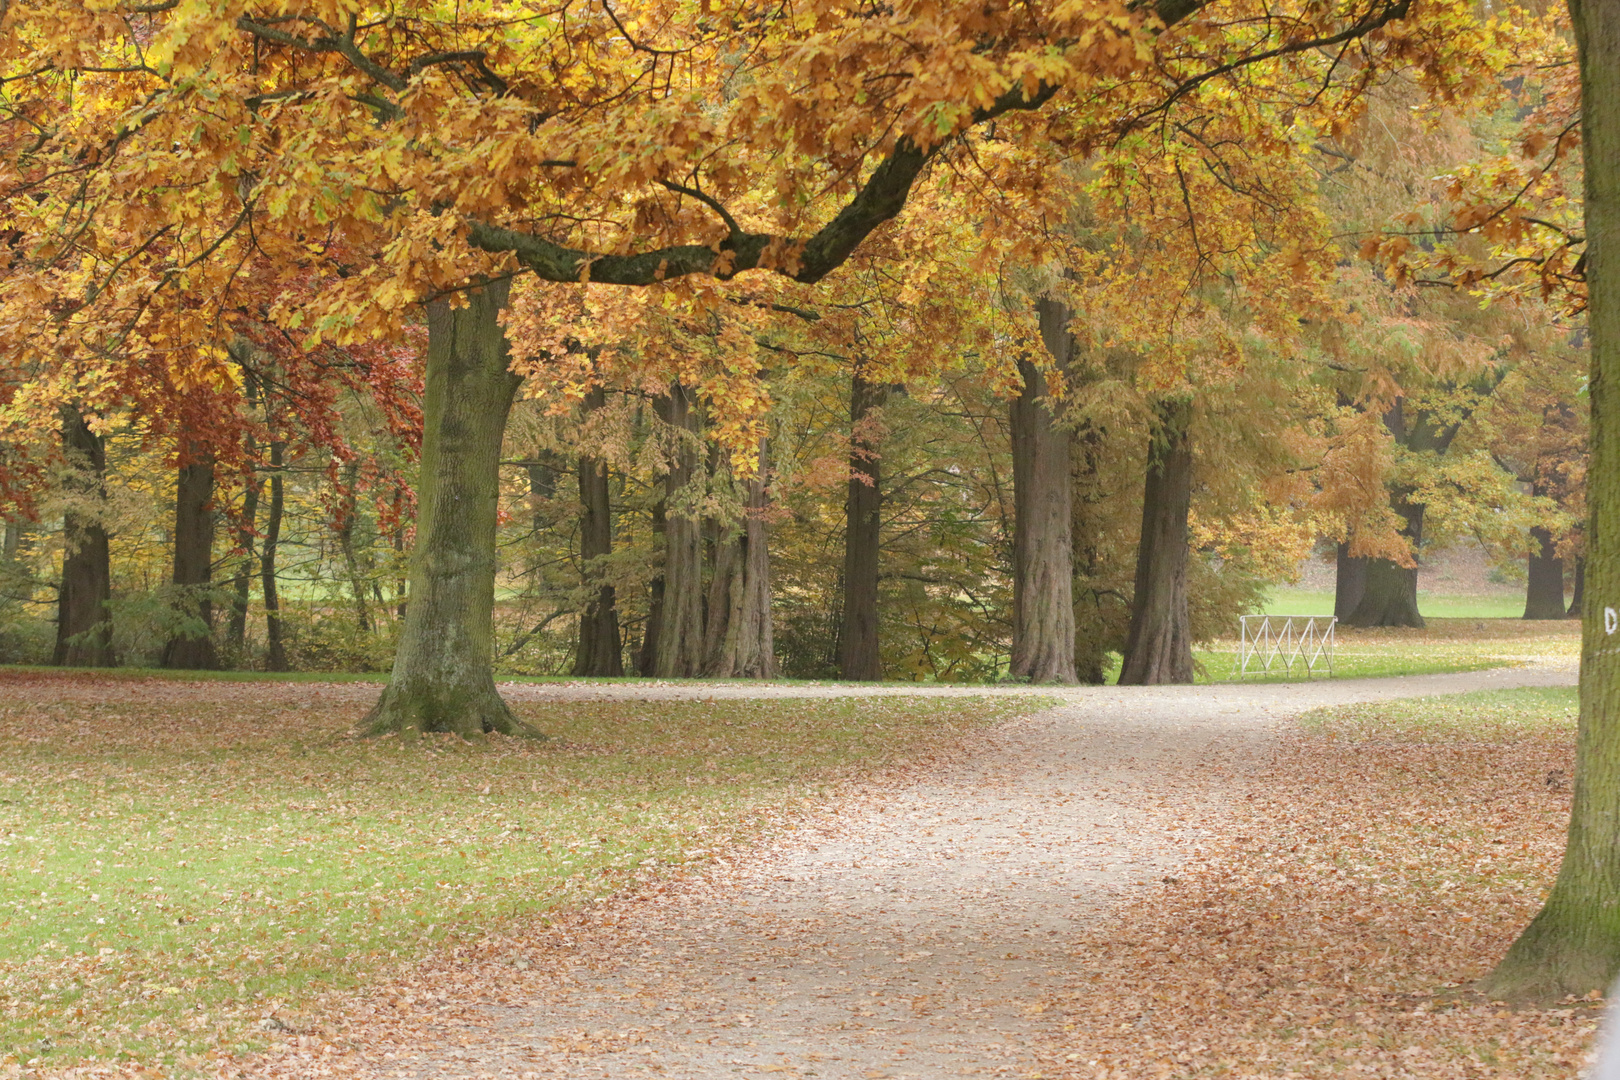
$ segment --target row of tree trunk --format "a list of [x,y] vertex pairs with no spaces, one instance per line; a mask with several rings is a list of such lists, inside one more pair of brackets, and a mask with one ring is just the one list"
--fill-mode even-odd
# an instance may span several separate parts
[[[63,559],[57,606],[57,633],[52,662],[60,666],[113,666],[118,662],[112,636],[110,536],[102,516],[105,502],[106,445],[77,407],[68,404],[61,409],[61,433],[66,471],[62,488],[65,500]],[[220,666],[213,632],[215,588],[213,577],[215,461],[205,446],[189,445],[177,468],[171,582],[174,626],[163,647],[160,662],[164,668],[208,670]],[[258,561],[264,591],[268,636],[267,664],[272,671],[288,669],[276,585],[276,556],[283,510],[282,441],[271,443],[268,518]],[[248,587],[253,567],[255,529],[262,483],[256,480],[247,489],[237,541],[244,554],[234,579],[226,645],[238,654],[245,642]]]

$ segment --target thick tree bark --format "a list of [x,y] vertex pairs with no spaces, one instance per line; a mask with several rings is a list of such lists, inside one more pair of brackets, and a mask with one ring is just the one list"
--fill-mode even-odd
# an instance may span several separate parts
[[1188,397],[1164,398],[1155,403],[1130,627],[1119,682],[1123,685],[1191,684],[1193,672],[1187,591],[1188,523],[1192,485],[1193,462],[1190,432],[1192,401]]
[[[1071,431],[1062,426],[1046,395],[1046,375],[1032,362],[1024,358],[1018,362],[1024,388],[1009,406],[1015,502],[1013,627],[1010,673],[1014,678],[1035,683],[1077,684],[1073,590]],[[1071,314],[1066,304],[1044,297],[1037,302],[1041,336],[1061,375],[1068,370],[1075,344],[1068,328]]]
[[711,518],[704,523],[709,565],[709,582],[705,604],[704,643],[704,673],[717,676],[724,662],[727,632],[731,622],[733,595],[742,578],[740,530],[732,522]]
[[[594,592],[579,621],[579,639],[574,668],[575,676],[623,676],[622,644],[617,617],[615,587],[603,581],[607,559],[612,555],[612,530],[610,496],[606,462],[599,458],[581,454],[578,463],[578,482],[580,501],[581,564],[587,587],[595,584]],[[599,387],[587,393],[584,406],[587,412],[605,407],[605,391]]]
[[[1366,562],[1361,597],[1348,615],[1340,619],[1341,623],[1355,627],[1422,627],[1426,624],[1419,611],[1417,597],[1417,566],[1403,567],[1389,559],[1369,558]],[[1418,550],[1422,536],[1424,506],[1409,503],[1403,495],[1397,495],[1395,509],[1405,522],[1400,533],[1410,541],[1414,553]]]
[[1591,380],[1591,461],[1588,476],[1587,561],[1594,599],[1584,605],[1579,721],[1571,817],[1564,860],[1545,905],[1482,986],[1493,997],[1548,1000],[1606,990],[1620,971],[1620,651],[1613,612],[1620,609],[1620,386],[1620,187],[1620,0],[1571,0],[1570,7],[1579,51],[1582,83],[1582,141]]
[[267,643],[266,666],[268,671],[281,672],[289,669],[280,610],[276,560],[278,552],[279,536],[284,510],[284,481],[283,476],[285,441],[272,437],[270,448],[269,506],[260,559],[261,586],[266,616]]
[[1530,530],[1531,547],[1528,558],[1528,574],[1525,612],[1522,617],[1527,620],[1560,619],[1566,617],[1563,562],[1557,555],[1551,532],[1538,526]]
[[1346,620],[1359,604],[1365,591],[1369,559],[1364,556],[1350,556],[1350,542],[1346,540],[1337,544],[1336,559],[1334,614],[1341,621]]
[[1103,605],[1115,602],[1117,595],[1110,589],[1099,589],[1092,581],[1102,565],[1099,542],[1104,523],[1103,507],[1107,496],[1101,473],[1104,431],[1089,421],[1081,424],[1071,445],[1072,478],[1071,525],[1075,582],[1073,589],[1076,628],[1074,649],[1076,674],[1080,682],[1098,686],[1105,682],[1109,645],[1103,630],[1107,618]]
[[417,538],[411,561],[409,603],[390,682],[363,724],[366,732],[452,732],[468,738],[492,731],[515,735],[539,734],[512,716],[493,681],[493,615],[500,452],[506,421],[521,378],[510,371],[509,347],[498,317],[508,300],[509,282],[497,280],[467,294],[465,307],[454,308],[446,298],[427,304],[429,339],[423,402],[424,431],[421,455]]
[[52,663],[59,666],[113,666],[115,662],[111,638],[109,537],[98,516],[83,503],[99,502],[105,495],[105,440],[91,431],[77,407],[63,405],[61,439],[71,472],[64,486],[74,502],[64,515],[64,553],[58,603],[57,634]]
[[1586,561],[1584,556],[1580,556],[1576,559],[1573,579],[1571,597],[1566,615],[1569,618],[1580,618],[1583,614]]
[[[637,655],[636,666],[638,673],[645,677],[653,676],[657,665],[658,645],[662,631],[665,585],[662,566],[649,582],[648,611],[643,630],[642,643]],[[663,499],[659,499],[654,505],[651,512],[651,525],[656,548],[663,548],[667,529],[666,505]]]
[[887,400],[890,387],[869,383],[857,372],[851,382],[851,475],[847,495],[842,623],[839,638],[839,667],[841,678],[854,681],[875,681],[883,678],[878,633],[878,593],[882,503],[880,445],[873,426],[872,411],[881,409]]
[[[665,482],[666,516],[661,623],[653,674],[663,678],[695,677],[703,673],[703,543],[701,515],[696,508],[696,486],[702,482],[696,450],[683,438]],[[693,391],[677,383],[663,402],[666,422],[680,431],[695,432],[701,429]]]
[[[721,677],[768,679],[778,676],[774,647],[766,515],[769,504],[767,488],[768,444],[762,439],[758,474],[745,482],[745,512],[740,535],[726,540],[721,547],[728,551],[723,634],[710,661],[709,674]],[[712,600],[709,615],[712,626],[718,619]]]
[[193,451],[194,456],[179,467],[177,479],[172,582],[178,594],[178,603],[184,622],[165,645],[161,661],[163,668],[209,670],[219,666],[212,634],[212,589],[211,580],[214,521],[212,505],[214,485],[214,460],[211,452]]

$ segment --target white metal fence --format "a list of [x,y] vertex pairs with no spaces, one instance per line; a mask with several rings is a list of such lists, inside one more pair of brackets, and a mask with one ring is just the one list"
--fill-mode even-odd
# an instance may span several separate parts
[[1331,677],[1335,644],[1336,617],[1283,617],[1255,615],[1240,617],[1241,634],[1238,660],[1233,677],[1241,679],[1251,674],[1267,675],[1279,667],[1291,674],[1295,663],[1302,663],[1308,679],[1321,668]]

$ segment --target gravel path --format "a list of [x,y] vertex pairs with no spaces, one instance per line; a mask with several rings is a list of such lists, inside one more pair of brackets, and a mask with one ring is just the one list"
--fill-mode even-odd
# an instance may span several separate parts
[[[421,1046],[397,1045],[371,1075],[415,1077],[709,1078],[774,1074],[836,1078],[947,1078],[1029,1074],[1025,1047],[1044,1026],[1043,1000],[1087,961],[1073,940],[1105,905],[1128,901],[1136,885],[1168,877],[1200,843],[1231,776],[1268,747],[1283,720],[1315,706],[1491,688],[1574,684],[1572,665],[1377,680],[1159,688],[1107,687],[1033,691],[1062,704],[998,729],[986,738],[984,752],[906,786],[851,799],[733,872],[631,902],[605,906],[513,971],[512,1001],[490,1005],[483,1025],[425,1030]],[[918,694],[915,688],[687,684],[504,686],[514,698],[562,700]],[[984,695],[985,689],[929,688],[921,693]]]

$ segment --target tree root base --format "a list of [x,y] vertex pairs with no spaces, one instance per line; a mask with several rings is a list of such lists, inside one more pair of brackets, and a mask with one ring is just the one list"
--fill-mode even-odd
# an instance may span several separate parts
[[390,682],[377,702],[357,727],[357,734],[362,737],[377,737],[395,734],[407,736],[438,733],[453,734],[469,741],[479,740],[489,734],[540,740],[548,738],[544,733],[517,718],[502,699],[491,679],[486,686],[467,688],[428,687]]

